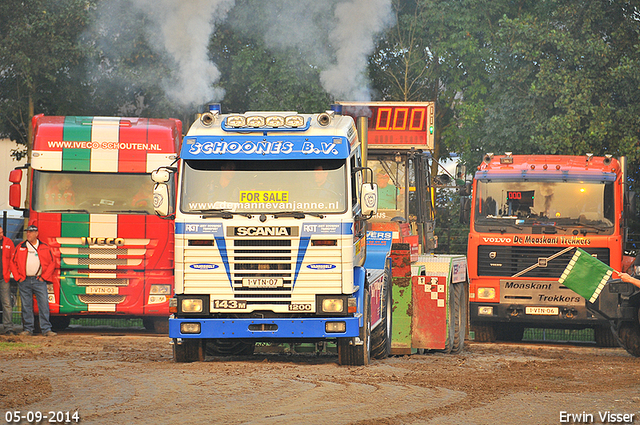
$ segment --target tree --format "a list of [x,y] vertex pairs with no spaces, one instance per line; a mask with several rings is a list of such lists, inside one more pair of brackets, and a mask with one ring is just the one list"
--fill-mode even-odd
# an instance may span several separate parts
[[640,13],[632,2],[567,1],[558,0],[539,3],[533,11],[519,17],[503,19],[497,33],[500,42],[499,59],[493,78],[493,89],[496,94],[487,109],[486,134],[495,137],[494,146],[520,153],[569,154],[611,154],[615,156],[626,155],[636,166],[640,160],[638,141],[640,134],[640,50],[638,43],[640,32]]
[[249,110],[265,110],[296,111],[302,113],[310,113],[326,110],[331,101],[329,96],[321,86],[319,78],[319,69],[307,60],[304,54],[293,47],[281,49],[267,47],[260,37],[256,37],[234,30],[230,24],[223,24],[216,30],[211,39],[210,52],[221,73],[221,77],[218,86],[226,91],[223,106],[226,111],[243,112]]
[[[79,91],[74,88],[77,69],[83,64],[84,50],[76,41],[86,25],[90,10],[94,4],[91,0],[62,0],[54,2],[43,0],[24,1],[14,0],[4,0],[0,5],[0,50],[0,101],[2,105],[2,116],[0,120],[0,134],[25,145],[31,140],[31,118],[35,111],[49,113],[70,105],[80,97]],[[20,157],[26,153],[22,152],[16,156]]]

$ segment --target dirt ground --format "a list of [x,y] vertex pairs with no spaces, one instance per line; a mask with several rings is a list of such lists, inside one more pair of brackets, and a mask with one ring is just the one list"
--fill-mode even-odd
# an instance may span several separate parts
[[[329,354],[257,354],[251,357],[217,359],[208,357],[206,363],[174,364],[169,338],[132,331],[91,331],[71,330],[52,338],[0,336],[0,424],[19,410],[23,416],[30,412],[78,412],[82,424],[156,424],[175,423],[200,424],[504,424],[621,423],[623,416],[608,417],[621,420],[613,422],[600,418],[606,413],[634,415],[631,423],[640,423],[640,359],[632,357],[622,349],[601,349],[591,345],[537,344],[483,344],[471,342],[461,355],[429,354],[394,357],[378,361],[367,367],[342,367],[337,365],[337,356]],[[586,414],[586,420],[572,420],[568,414]]]

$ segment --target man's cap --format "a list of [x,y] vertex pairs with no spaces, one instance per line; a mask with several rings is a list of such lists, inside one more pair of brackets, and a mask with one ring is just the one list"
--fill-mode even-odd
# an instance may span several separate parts
[[32,224],[27,227],[26,231],[38,231],[38,227]]

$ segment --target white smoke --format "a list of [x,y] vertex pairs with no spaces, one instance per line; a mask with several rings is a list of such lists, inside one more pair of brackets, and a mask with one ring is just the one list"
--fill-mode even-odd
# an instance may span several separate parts
[[[222,101],[224,90],[214,87],[220,77],[220,72],[208,55],[209,39],[216,25],[224,21],[232,9],[234,18],[232,23],[236,30],[249,31],[261,37],[270,48],[294,48],[313,66],[321,71],[320,78],[323,86],[336,100],[371,100],[367,74],[367,58],[374,50],[377,36],[393,23],[392,0],[290,0],[244,1],[228,0],[117,0],[121,4],[130,4],[146,17],[144,25],[149,43],[172,71],[172,75],[161,83],[170,101],[185,106]],[[112,27],[116,33],[119,23],[112,11],[113,16],[102,16],[100,25]],[[106,6],[103,15],[109,13]]]
[[208,51],[209,38],[215,28],[215,24],[223,21],[236,0],[133,0],[133,5],[146,15],[155,25],[148,28],[152,40],[161,53],[166,53],[173,63],[174,71],[172,78],[163,81],[163,87],[167,95],[171,100],[183,105],[200,104],[221,100],[224,95],[223,90],[213,88],[213,84],[219,80],[220,73],[216,66],[209,60]]
[[366,101],[371,99],[369,83],[367,76],[367,58],[374,51],[377,37],[387,28],[393,25],[395,17],[393,13],[391,0],[272,0],[268,2],[259,2],[261,9],[235,13],[233,24],[236,30],[259,33],[268,46],[274,48],[288,48],[295,47],[308,61],[321,70],[321,82],[326,91],[336,99]]
[[393,17],[390,0],[350,0],[341,2],[336,5],[334,15],[336,22],[335,30],[329,34],[329,41],[334,46],[336,59],[334,63],[322,72],[320,77],[324,88],[336,98],[345,100],[364,101],[370,100],[370,89],[366,75],[367,63],[367,57],[375,50],[375,36],[393,23]]

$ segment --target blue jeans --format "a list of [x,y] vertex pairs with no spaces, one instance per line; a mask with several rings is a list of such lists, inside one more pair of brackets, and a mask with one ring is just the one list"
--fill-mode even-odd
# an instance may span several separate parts
[[22,304],[22,318],[24,331],[34,332],[34,322],[33,295],[35,295],[38,306],[40,326],[43,334],[51,331],[52,326],[49,320],[49,308],[47,288],[46,282],[37,279],[33,276],[29,276],[23,281],[18,283],[19,292]]
[[0,301],[2,308],[3,313],[2,317],[2,321],[3,327],[5,332],[13,329],[12,316],[11,293],[10,286],[10,282],[5,282],[3,278],[0,278]]

